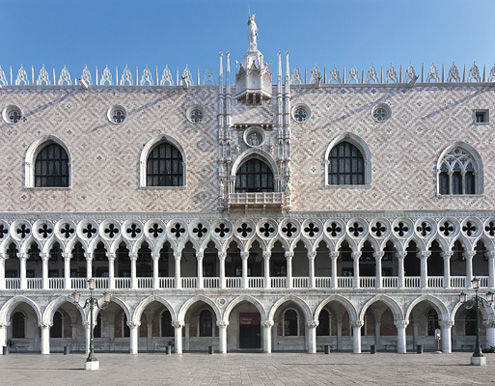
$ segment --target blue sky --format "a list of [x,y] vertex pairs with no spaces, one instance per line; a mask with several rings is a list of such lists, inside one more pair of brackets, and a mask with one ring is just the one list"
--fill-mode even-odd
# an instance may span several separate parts
[[360,70],[367,70],[370,64],[387,68],[391,63],[405,67],[411,63],[418,69],[423,61],[428,69],[432,62],[449,67],[453,60],[460,67],[465,64],[470,67],[475,60],[479,65],[487,64],[487,72],[495,62],[495,0],[342,0],[338,1],[310,0],[301,1],[235,0],[226,1],[206,0],[161,1],[157,0],[0,0],[0,33],[3,48],[0,63],[4,69],[10,65],[16,68],[20,65],[40,67],[42,63],[60,70],[63,65],[67,65],[71,73],[79,73],[86,63],[90,68],[129,64],[130,68],[158,65],[159,71],[167,63],[171,69],[189,67],[194,70],[199,66],[202,74],[208,66],[216,73],[218,65],[218,51],[230,50],[232,60],[241,60],[247,48],[247,21],[249,8],[255,14],[259,30],[259,46],[267,61],[275,61],[278,50],[290,51],[292,68],[296,63],[300,68],[327,65],[327,72],[334,65],[350,68],[354,64]]

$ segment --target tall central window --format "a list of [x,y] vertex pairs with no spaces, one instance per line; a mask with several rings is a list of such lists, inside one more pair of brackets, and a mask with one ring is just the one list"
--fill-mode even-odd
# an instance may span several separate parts
[[50,143],[43,147],[36,157],[35,166],[35,187],[69,187],[69,162],[68,155],[64,148],[58,144],[54,143]]
[[183,186],[183,162],[182,155],[176,147],[166,142],[163,142],[154,147],[150,153],[147,160],[146,182],[147,186]]
[[365,174],[364,159],[360,150],[355,146],[349,142],[343,141],[334,146],[331,151],[329,156],[328,175],[328,183],[331,185],[361,185],[365,183]]
[[269,166],[263,161],[253,157],[242,164],[237,171],[235,189],[236,193],[259,192],[274,192],[274,187],[273,174]]

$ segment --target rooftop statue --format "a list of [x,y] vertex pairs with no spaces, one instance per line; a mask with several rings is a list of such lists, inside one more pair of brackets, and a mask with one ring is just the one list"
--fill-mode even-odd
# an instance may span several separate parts
[[249,46],[249,50],[257,50],[257,42],[258,28],[255,21],[255,15],[253,14],[249,16],[248,25],[249,30],[248,32]]

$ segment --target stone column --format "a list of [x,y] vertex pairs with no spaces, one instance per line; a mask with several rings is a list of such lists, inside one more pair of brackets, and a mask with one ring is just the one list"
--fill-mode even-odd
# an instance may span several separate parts
[[373,253],[373,255],[376,261],[376,282],[375,284],[376,288],[382,288],[382,257],[384,256],[384,252],[382,251],[378,251]]
[[272,349],[272,342],[271,333],[272,327],[275,323],[271,320],[266,320],[263,324],[263,351],[266,353],[271,353]]
[[219,329],[219,349],[220,353],[225,354],[227,353],[227,327],[229,324],[229,322],[221,321],[217,321],[217,325]]
[[407,325],[409,324],[409,320],[395,320],[394,323],[397,329],[397,352],[403,354],[407,352],[406,330]]
[[182,288],[181,277],[181,251],[174,251],[175,267],[175,288],[178,289]]
[[444,276],[443,281],[444,279],[443,287],[446,288],[450,288],[450,259],[454,252],[450,251],[445,251],[440,253],[443,259],[444,265]]
[[64,288],[67,289],[71,289],[71,277],[70,272],[71,254],[69,253],[62,253],[62,256],[64,260]]
[[10,323],[6,322],[4,323],[0,323],[0,352],[2,352],[3,348],[1,347],[7,346],[7,338],[8,334],[7,334]]
[[316,353],[317,351],[316,333],[316,329],[319,324],[319,320],[312,320],[314,321],[310,321],[307,323],[308,349],[308,353]]
[[115,289],[115,281],[114,264],[116,256],[116,254],[114,253],[108,253],[108,261],[109,267],[108,272],[109,270],[108,283],[108,288],[111,289]]
[[423,288],[428,288],[428,275],[427,260],[431,253],[430,251],[426,250],[420,252],[421,276],[421,282],[420,287]]
[[203,261],[204,255],[203,251],[198,251],[197,253],[196,251],[197,265],[197,279],[198,283],[197,285],[199,290],[204,288],[203,271]]
[[219,286],[222,290],[226,288],[225,269],[225,261],[227,254],[226,252],[220,252],[218,253],[219,261],[219,265],[220,263],[219,270],[220,275],[219,282],[220,280]]
[[160,286],[159,279],[159,253],[158,255],[154,255],[152,259],[153,263],[153,289],[159,289],[159,284]]
[[172,324],[175,330],[175,353],[178,354],[182,354],[182,329],[184,326],[183,322],[175,321]]
[[315,265],[316,251],[310,251],[308,252],[309,272],[309,288],[315,288]]
[[443,320],[439,322],[439,325],[441,329],[441,344],[442,352],[445,353],[451,353],[451,329],[454,325],[454,321],[450,320]]
[[271,288],[270,266],[270,263],[271,251],[267,250],[269,251],[263,251],[264,267],[264,288],[267,289]]
[[468,288],[472,288],[472,284],[471,282],[473,279],[473,267],[472,262],[473,258],[476,253],[475,251],[465,251],[464,254],[465,254],[466,262],[466,287]]
[[92,278],[92,267],[93,253],[89,252],[85,252],[86,264],[86,279],[88,279]]
[[240,252],[240,254],[242,262],[242,288],[247,289],[245,288],[249,288],[248,275],[248,264],[249,252],[243,251],[244,252]]
[[337,261],[339,254],[339,252],[335,251],[331,252],[330,251],[331,265],[331,287],[334,288],[338,288]]
[[50,330],[51,324],[48,324],[43,322],[39,325],[41,329],[41,354],[45,355],[50,354]]
[[[6,289],[5,270],[5,261],[7,257],[5,253],[1,253],[0,256],[0,290],[4,290]],[[1,345],[1,339],[0,341],[0,347]]]
[[129,253],[130,262],[131,268],[131,289],[137,289],[138,287],[137,276],[136,269],[137,253]]
[[139,326],[142,324],[139,322],[135,322],[131,321],[127,323],[130,329],[130,354],[138,354],[138,346],[139,330]]
[[46,253],[40,253],[39,255],[42,261],[42,289],[49,289],[48,270],[48,263],[49,255]]
[[28,257],[28,253],[17,253],[17,255],[20,261],[20,289],[27,289],[26,267],[26,261]]
[[[484,322],[484,323],[486,330],[486,345],[488,348],[493,347],[495,347],[495,321],[491,320]],[[2,342],[0,338],[0,345],[1,347]]]
[[487,251],[488,255],[488,260],[489,280],[489,288],[491,289],[495,288],[495,251],[489,250],[491,251]]
[[286,284],[286,288],[291,288],[293,287],[292,278],[292,261],[294,254],[295,253],[291,251],[287,251],[285,252],[286,264],[286,280],[287,280]]
[[352,324],[353,334],[353,353],[361,353],[361,327],[363,326],[363,322],[359,320]]
[[360,288],[360,278],[359,265],[359,261],[361,256],[361,252],[359,251],[357,252],[352,252],[353,263],[354,269],[354,288]]
[[402,288],[401,289],[405,287],[405,276],[404,261],[407,254],[407,252],[405,251],[400,251],[396,253],[396,254],[398,262],[398,288]]

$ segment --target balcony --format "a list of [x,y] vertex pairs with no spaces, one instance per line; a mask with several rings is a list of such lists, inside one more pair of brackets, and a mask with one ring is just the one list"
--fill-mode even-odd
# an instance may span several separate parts
[[228,196],[228,208],[257,207],[263,207],[280,208],[285,205],[284,200],[284,194],[281,192],[268,192],[266,193],[261,192],[257,193],[230,193]]
[[[205,277],[201,278],[195,277],[181,277],[178,282],[175,277],[137,277],[133,279],[128,277],[100,278],[94,278],[96,289],[101,290],[115,290],[119,291],[132,290],[193,290],[198,289],[207,290],[212,289],[263,290],[284,290],[288,289],[305,290],[331,289],[335,290],[404,289],[414,289],[429,288],[437,290],[448,289],[459,289],[470,288],[470,283],[465,276],[451,276],[447,282],[443,276],[428,276],[423,284],[422,277],[417,276],[400,278],[395,276],[389,276],[378,278],[372,276],[360,277],[356,280],[353,276],[321,277],[305,277],[301,276],[287,277],[268,277],[261,276],[257,277]],[[45,286],[42,278],[27,278],[23,281],[19,278],[5,278],[2,288],[6,290],[81,290],[87,288],[87,280],[83,278],[71,278],[67,281],[63,278],[48,278]],[[480,288],[491,288],[489,276],[480,276]]]

